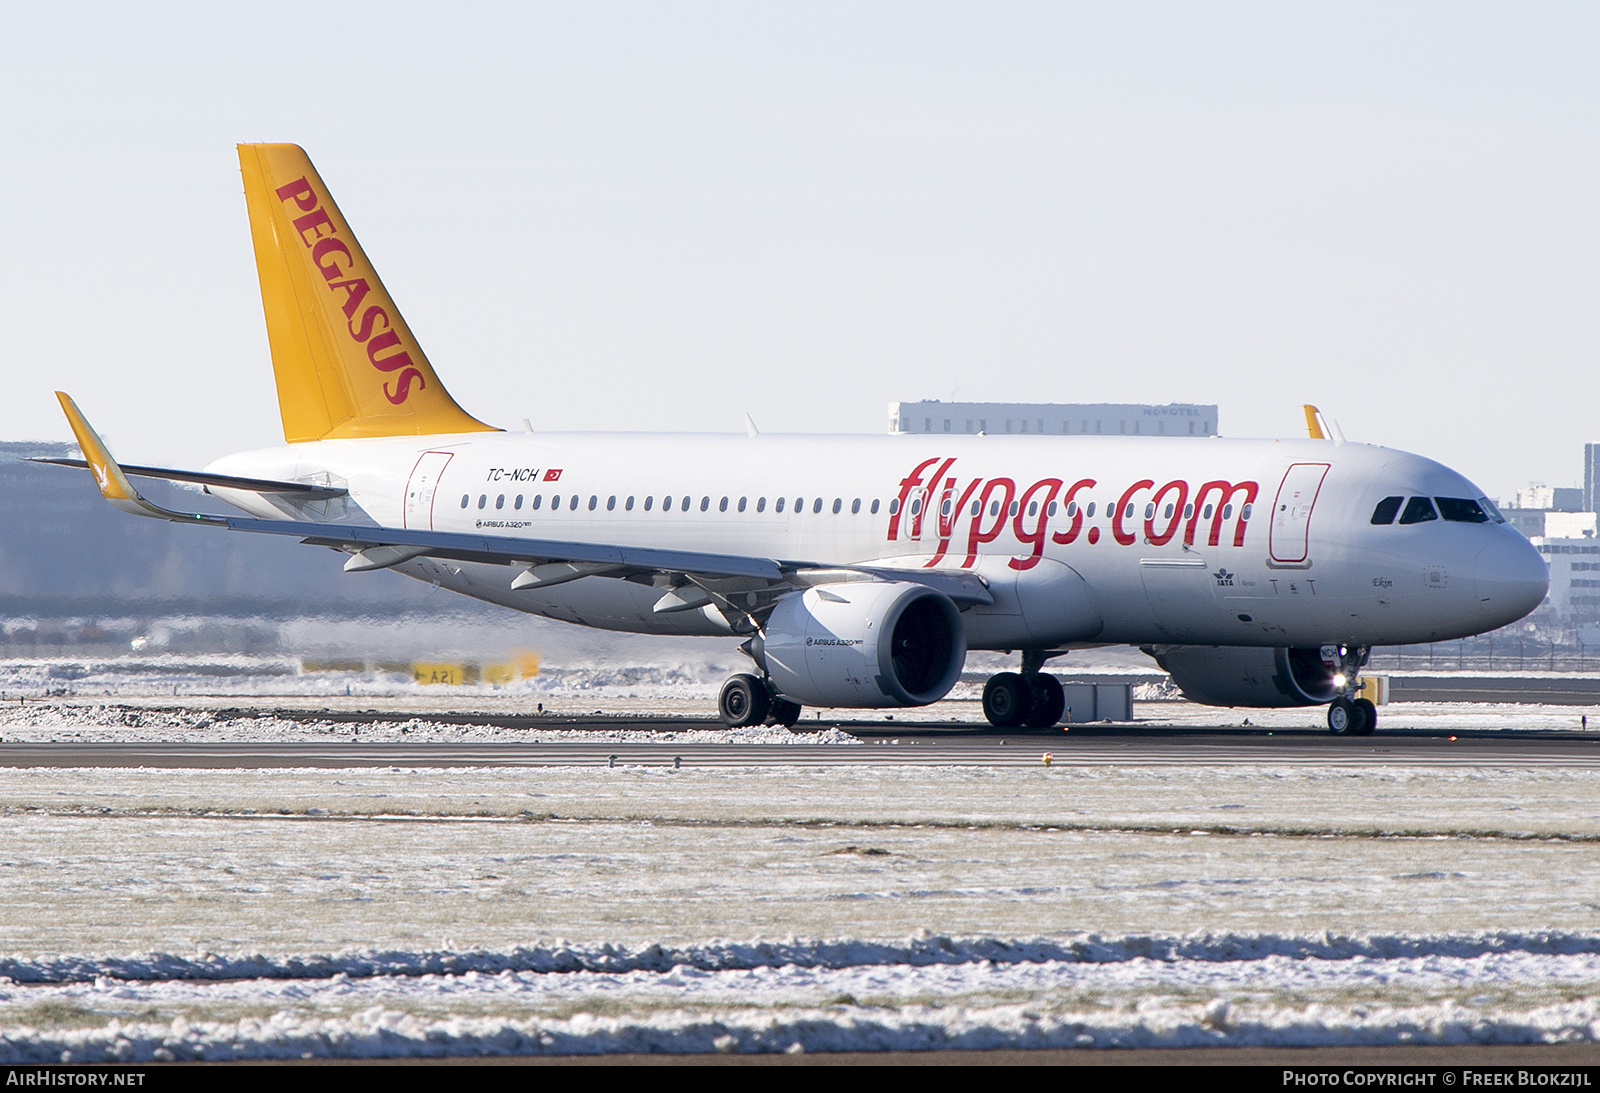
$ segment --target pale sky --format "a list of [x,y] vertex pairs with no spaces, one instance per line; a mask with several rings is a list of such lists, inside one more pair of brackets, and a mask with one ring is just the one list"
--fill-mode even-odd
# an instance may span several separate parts
[[1301,402],[1317,402],[1351,437],[1437,457],[1502,497],[1531,480],[1580,485],[1582,443],[1600,438],[1600,7],[1592,4],[870,4],[316,4],[259,6],[0,5],[4,220],[0,220],[1,440],[70,438],[50,391],[69,390],[125,461],[186,466],[281,440],[234,143],[288,140],[305,146],[451,392],[472,414],[511,427],[741,431],[747,410],[766,431],[883,432],[891,399],[1216,402],[1227,436],[1301,435]]

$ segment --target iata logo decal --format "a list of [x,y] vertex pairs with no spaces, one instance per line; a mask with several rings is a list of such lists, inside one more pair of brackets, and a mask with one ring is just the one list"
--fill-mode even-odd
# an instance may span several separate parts
[[[1008,532],[1028,552],[1009,561],[1011,569],[1028,570],[1041,560],[1046,540],[1065,546],[1083,537],[1091,546],[1100,542],[1103,525],[1116,545],[1131,546],[1140,540],[1157,547],[1178,539],[1185,547],[1194,545],[1199,534],[1205,534],[1208,546],[1219,546],[1227,523],[1232,520],[1232,546],[1242,546],[1259,488],[1256,482],[1205,481],[1195,489],[1186,480],[1172,480],[1158,487],[1153,479],[1139,479],[1118,492],[1107,492],[1095,502],[1096,479],[1043,478],[1022,489],[1014,478],[972,478],[964,483],[955,472],[956,458],[923,459],[900,482],[899,495],[890,502],[887,540],[923,540],[929,527],[938,541],[926,566],[931,568],[952,554],[950,548],[965,524],[964,567],[972,568],[982,547]],[[1233,573],[1214,574],[1219,584],[1233,582]]]
[[386,399],[396,405],[403,404],[409,396],[413,384],[419,389],[425,388],[427,382],[406,351],[387,311],[380,305],[369,305],[362,311],[362,303],[372,290],[366,278],[350,276],[355,259],[349,247],[337,237],[338,230],[327,213],[320,205],[320,199],[306,177],[275,189],[280,202],[292,201],[304,215],[291,219],[292,227],[310,253],[312,262],[331,290],[345,294],[340,307],[347,321],[346,333],[355,343],[364,344],[367,357],[373,367],[382,373],[396,373],[393,391],[388,380],[381,385]]
[[1234,579],[1235,575],[1224,568],[1221,568],[1213,574],[1217,587],[1232,587],[1234,584]]

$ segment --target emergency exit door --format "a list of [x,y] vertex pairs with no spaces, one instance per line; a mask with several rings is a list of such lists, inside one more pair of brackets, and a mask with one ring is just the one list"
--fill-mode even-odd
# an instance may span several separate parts
[[426,452],[419,458],[408,480],[404,511],[404,528],[433,530],[433,505],[436,492],[446,466],[453,457],[453,452]]

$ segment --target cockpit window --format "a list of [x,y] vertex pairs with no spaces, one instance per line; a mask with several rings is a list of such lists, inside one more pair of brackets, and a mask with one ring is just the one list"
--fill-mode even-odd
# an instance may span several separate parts
[[1477,502],[1482,509],[1487,513],[1493,522],[1502,524],[1507,522],[1492,500],[1486,497],[1480,497]]
[[1403,525],[1415,524],[1435,520],[1438,516],[1430,499],[1426,497],[1411,497],[1407,503],[1399,521]]
[[1488,523],[1490,518],[1477,501],[1467,499],[1435,497],[1439,511],[1446,521],[1476,523]]
[[1377,504],[1370,521],[1374,525],[1389,525],[1393,523],[1396,516],[1404,499],[1400,496],[1391,496],[1383,499]]

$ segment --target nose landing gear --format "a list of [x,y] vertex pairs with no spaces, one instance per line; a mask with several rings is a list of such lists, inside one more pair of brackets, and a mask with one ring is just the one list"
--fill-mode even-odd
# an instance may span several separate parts
[[1325,647],[1324,659],[1336,665],[1335,684],[1340,693],[1333,700],[1328,708],[1327,721],[1330,732],[1338,735],[1357,736],[1369,736],[1375,731],[1377,719],[1376,705],[1364,697],[1358,697],[1361,690],[1359,672],[1368,660],[1370,650],[1363,646],[1340,646]]

